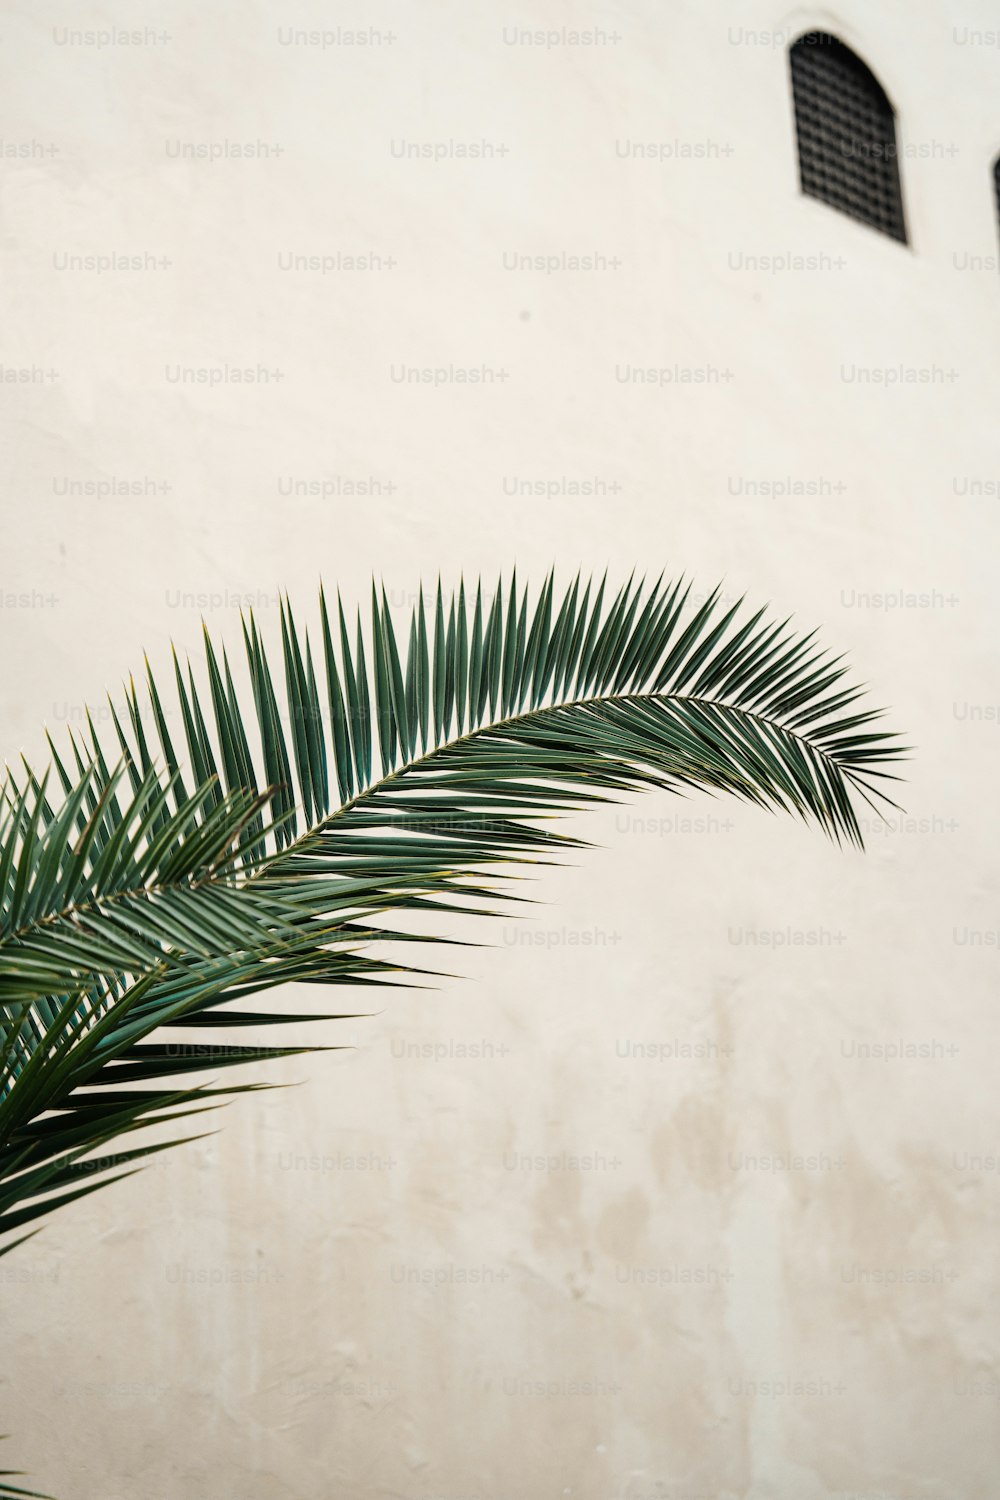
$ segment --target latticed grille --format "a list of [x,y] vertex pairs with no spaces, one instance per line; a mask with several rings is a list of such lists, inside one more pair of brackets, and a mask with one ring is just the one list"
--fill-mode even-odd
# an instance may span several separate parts
[[905,243],[907,239],[898,164],[894,112],[880,84],[863,62],[845,45],[826,33],[814,32],[800,37],[789,51],[802,191]]

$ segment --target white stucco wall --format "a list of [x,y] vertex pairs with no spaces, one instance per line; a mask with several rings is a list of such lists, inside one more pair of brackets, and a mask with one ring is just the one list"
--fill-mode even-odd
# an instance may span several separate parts
[[[56,1216],[36,1240],[3,1263],[3,1445],[43,1488],[76,1500],[654,1500],[990,1500],[1000,1462],[997,763],[998,245],[989,167],[1000,145],[1000,49],[979,37],[1000,22],[987,4],[844,0],[822,9],[633,0],[608,8],[490,4],[116,4],[11,4],[1,43],[3,363],[37,378],[3,385],[2,752],[41,754],[41,725],[69,722],[143,660],[198,644],[199,616],[233,643],[245,594],[275,639],[278,587],[306,608],[320,574],[357,598],[376,571],[402,600],[423,580],[506,567],[680,570],[781,609],[851,657],[917,748],[901,828],[873,827],[867,855],[838,852],[814,831],[729,803],[654,798],[579,820],[599,849],[540,880],[534,921],[463,926],[476,939],[435,994],[391,994],[376,1015],[310,1037],[356,1048],[260,1072],[300,1086],[234,1104],[217,1135]],[[798,194],[787,62],[778,35],[832,28],[876,69],[899,109],[909,249]],[[505,27],[603,27],[604,45],[509,46]],[[598,272],[510,272],[503,256],[594,254],[621,262]],[[483,387],[396,383],[399,365],[505,370]],[[366,47],[282,45],[283,27],[375,29]],[[400,160],[399,142],[491,142],[487,159]],[[177,384],[177,366],[280,371],[258,386]],[[59,268],[65,256],[149,253],[148,270],[103,274]],[[177,160],[177,144],[266,143],[268,159]],[[382,270],[283,271],[281,256],[380,256]],[[627,365],[719,372],[705,383],[623,384]],[[63,29],[151,28],[140,46],[74,43]],[[520,1156],[593,1154],[594,1170],[525,1170]],[[754,272],[747,256],[816,256],[815,270]],[[930,371],[925,384],[859,384],[857,369]],[[752,947],[746,934],[819,933],[814,946]],[[926,1048],[910,1059],[859,1060],[859,1043]],[[807,1157],[801,1170],[750,1171],[748,1157]],[[861,602],[889,590],[926,599],[890,610]],[[662,162],[623,155],[633,141],[666,145]],[[107,480],[138,484],[138,495],[77,492]],[[363,479],[382,491],[361,501],[342,492]],[[780,480],[807,493],[752,493]]]

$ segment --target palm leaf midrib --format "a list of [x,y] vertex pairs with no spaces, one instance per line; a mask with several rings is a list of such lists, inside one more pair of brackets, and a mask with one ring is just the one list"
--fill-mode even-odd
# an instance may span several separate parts
[[[65,921],[75,923],[79,916],[112,909],[119,904],[142,897],[151,897],[184,890],[195,891],[217,884],[225,884],[213,873],[200,878],[179,877],[175,880],[150,884],[141,882],[134,886],[120,889],[105,896],[95,897],[88,901],[73,903],[46,913],[19,927],[0,932],[0,945],[15,941],[41,929]],[[235,882],[229,881],[227,886],[233,890],[239,889]]]
[[[443,753],[492,733],[563,710],[618,703],[655,702],[692,703],[716,709],[723,709],[789,736],[847,779],[864,795],[864,783],[854,772],[823,746],[807,735],[790,728],[778,718],[722,699],[682,693],[632,692],[604,695],[586,695],[540,706],[498,718],[440,743],[403,763],[368,785],[333,811],[318,819],[290,844],[261,863],[248,879],[250,883],[271,873],[312,838],[324,831],[364,802]],[[559,780],[556,771],[552,779]]]
[[[783,733],[811,751],[863,793],[863,783],[828,750],[807,735],[788,727],[780,718],[722,699],[682,693],[631,692],[570,698],[497,718],[442,742],[395,767],[296,836],[292,843],[264,860],[246,876],[245,884],[253,884],[280,870],[283,862],[303,848],[311,839],[396,782],[446,752],[490,734],[531,721],[543,720],[547,715],[571,709],[618,703],[691,703],[727,711]],[[94,912],[107,911],[132,900],[186,890],[197,890],[218,884],[237,889],[230,869],[228,881],[218,876],[219,863],[202,877],[181,876],[172,881],[138,884],[49,912],[18,928],[0,934],[0,943],[14,942],[38,930]]]

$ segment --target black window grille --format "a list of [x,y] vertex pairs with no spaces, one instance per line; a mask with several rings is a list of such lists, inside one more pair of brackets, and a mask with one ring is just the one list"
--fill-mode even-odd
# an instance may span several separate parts
[[993,164],[993,172],[995,199],[998,218],[998,222],[1000,222],[1000,155]]
[[802,35],[790,48],[790,63],[802,191],[906,244],[907,238],[898,163],[894,110],[879,82],[861,59],[835,37],[818,31]]

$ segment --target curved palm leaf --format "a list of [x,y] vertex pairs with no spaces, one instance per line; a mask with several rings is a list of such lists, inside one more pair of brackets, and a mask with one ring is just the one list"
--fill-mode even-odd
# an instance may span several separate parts
[[[515,580],[485,600],[481,588],[416,604],[401,646],[384,592],[373,592],[369,629],[320,597],[318,645],[299,629],[287,602],[281,608],[282,695],[252,615],[242,627],[251,707],[241,704],[227,655],[205,634],[205,686],[174,659],[174,682],[184,741],[179,753],[148,663],[149,737],[134,681],[112,717],[117,742],[113,766],[92,725],[87,747],[71,736],[75,775],[52,747],[52,770],[41,780],[8,778],[0,851],[0,1233],[95,1188],[154,1148],[138,1147],[93,1158],[119,1135],[210,1107],[233,1091],[174,1083],[192,1072],[303,1049],[183,1044],[151,1037],[163,1030],[310,1019],[223,1009],[227,1002],[293,980],[325,984],[389,983],[390,967],[361,949],[384,937],[424,941],[382,926],[387,910],[466,911],[498,894],[506,867],[557,854],[578,842],[542,825],[554,814],[632,790],[705,788],[811,819],[836,841],[862,842],[853,799],[883,799],[889,764],[901,754],[894,737],[871,726],[878,712],[860,709],[840,662],[759,611],[741,620],[741,604],[723,610],[718,590],[696,607],[683,580],[650,588],[630,580],[612,597],[577,578],[557,601],[551,574],[533,604]],[[53,810],[46,789],[54,772],[65,799]]]
[[[683,582],[647,589],[631,580],[607,604],[605,587],[573,582],[557,605],[551,574],[533,605],[513,579],[508,593],[437,596],[429,613],[421,595],[401,651],[385,595],[373,595],[370,629],[357,619],[352,640],[340,601],[332,616],[321,590],[319,646],[298,631],[288,604],[281,610],[283,697],[251,615],[243,629],[252,711],[241,707],[227,656],[205,635],[207,690],[173,664],[185,751],[175,751],[158,687],[146,664],[155,749],[151,751],[133,681],[121,717],[111,705],[117,745],[112,769],[92,724],[86,749],[71,736],[75,775],[52,747],[52,768],[40,782],[28,768],[24,787],[8,772],[0,828],[0,1232],[15,1231],[39,1216],[133,1170],[144,1157],[178,1141],[106,1151],[118,1139],[146,1126],[202,1112],[255,1085],[217,1088],[174,1082],[197,1071],[306,1049],[183,1044],[170,1040],[178,1027],[251,1026],[316,1017],[232,1010],[232,1002],[287,982],[385,984],[393,969],[360,949],[385,938],[425,941],[380,925],[391,908],[440,913],[478,909],[498,891],[502,867],[556,854],[578,842],[540,825],[553,814],[632,790],[705,788],[814,820],[836,841],[862,842],[853,799],[883,799],[889,764],[903,753],[844,682],[841,663],[757,612],[741,623],[739,605],[723,612],[717,590],[697,608]],[[0,1472],[0,1498],[35,1494],[10,1484]],[[46,791],[53,770],[64,795],[55,809]]]

